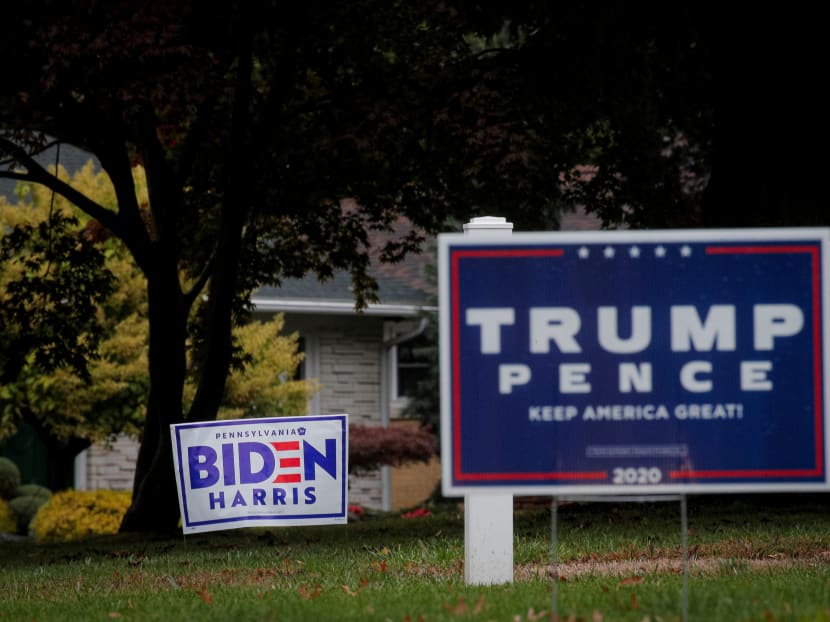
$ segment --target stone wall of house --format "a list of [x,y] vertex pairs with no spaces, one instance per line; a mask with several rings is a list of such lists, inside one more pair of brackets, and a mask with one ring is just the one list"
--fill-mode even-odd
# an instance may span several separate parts
[[[348,322],[341,326],[334,325],[329,329],[322,329],[317,333],[318,345],[318,380],[321,386],[319,397],[319,410],[321,414],[349,413],[351,424],[369,424],[380,425],[382,408],[381,399],[382,349],[380,324],[371,322]],[[380,471],[350,477],[349,488],[349,503],[376,509],[383,508],[383,483]]]
[[82,469],[85,473],[85,482],[76,481],[76,488],[91,490],[103,489],[114,490],[132,490],[133,481],[138,450],[138,443],[135,439],[121,435],[108,447],[101,444],[93,445],[78,458],[83,461]]
[[350,476],[349,483],[348,503],[360,505],[366,508],[378,510],[383,509],[383,484],[380,469],[373,472]]
[[362,327],[358,325],[319,333],[319,352],[320,412],[326,414],[349,413],[350,423],[367,424],[379,424],[381,420],[381,353],[380,334],[375,326]]

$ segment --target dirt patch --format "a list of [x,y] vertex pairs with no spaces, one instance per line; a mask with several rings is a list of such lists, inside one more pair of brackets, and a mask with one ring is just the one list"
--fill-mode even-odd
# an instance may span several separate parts
[[[682,560],[678,558],[645,558],[637,560],[581,561],[570,561],[557,564],[556,573],[563,580],[587,576],[602,576],[625,577],[664,573],[679,574],[683,571]],[[715,574],[734,568],[757,570],[772,569],[782,569],[830,565],[830,550],[808,556],[795,558],[780,556],[772,556],[756,559],[724,558],[694,558],[689,560],[689,573],[694,574]],[[515,575],[517,580],[553,576],[553,566],[549,564],[529,564],[516,566]]]

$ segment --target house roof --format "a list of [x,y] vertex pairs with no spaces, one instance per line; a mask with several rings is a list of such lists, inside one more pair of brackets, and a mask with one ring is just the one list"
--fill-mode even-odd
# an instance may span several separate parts
[[[279,287],[263,286],[253,296],[252,301],[257,310],[306,313],[349,314],[356,312],[350,277],[346,272],[337,272],[331,279],[323,283],[312,277],[301,279],[287,279]],[[423,307],[430,306],[434,292],[417,286],[410,278],[411,267],[420,264],[423,258],[423,254],[393,266],[390,271],[387,266],[376,266],[370,272],[377,281],[380,302],[369,304],[364,313],[368,315],[401,316],[415,315]]]
[[[84,167],[90,159],[94,162],[96,169],[100,169],[100,164],[94,155],[70,144],[60,143],[59,164],[64,167],[69,174],[73,175]],[[15,189],[19,181],[12,179],[0,178],[0,197],[5,196],[10,203],[16,203]],[[36,161],[45,167],[55,166],[57,152],[57,146],[53,145],[34,157]]]
[[560,217],[560,231],[596,231],[601,229],[601,220],[595,216],[587,213],[583,206],[576,206],[573,211],[563,212]]
[[[398,316],[414,316],[423,308],[435,305],[436,288],[426,276],[427,265],[437,262],[434,254],[429,248],[419,253],[408,253],[402,261],[394,263],[380,262],[380,252],[386,242],[393,238],[405,234],[413,228],[410,222],[401,218],[391,232],[371,232],[369,237],[370,275],[377,280],[379,302],[370,304],[362,313],[369,315]],[[301,279],[285,279],[279,287],[266,286],[259,289],[251,299],[257,310],[306,313],[351,314],[356,311],[350,276],[346,271],[338,271],[325,283],[312,276]]]
[[[372,265],[370,272],[378,281],[380,303],[372,304],[363,312],[368,315],[409,316],[417,314],[422,307],[435,306],[436,287],[426,278],[427,265],[438,263],[432,250],[426,250],[418,254],[409,254],[403,261],[393,264],[379,262],[379,249],[392,236],[411,226],[407,221],[401,219],[392,233],[375,233],[370,237]],[[338,271],[330,281],[322,283],[313,277],[285,280],[280,287],[264,287],[257,291],[252,301],[259,311],[276,311],[312,314],[354,314],[354,300],[349,274]],[[560,225],[561,231],[598,230],[602,224],[597,218],[588,214],[580,206],[573,211],[562,214]]]

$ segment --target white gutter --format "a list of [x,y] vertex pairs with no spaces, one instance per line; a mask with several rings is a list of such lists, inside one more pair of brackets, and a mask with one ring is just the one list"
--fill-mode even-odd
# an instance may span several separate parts
[[419,324],[415,329],[403,334],[397,335],[384,341],[383,343],[384,347],[388,349],[415,338],[421,335],[424,331],[429,323],[428,317],[421,317]]
[[334,314],[351,315],[359,313],[364,315],[377,316],[404,316],[409,317],[418,315],[422,310],[437,310],[433,307],[427,307],[415,305],[393,304],[370,304],[360,312],[355,311],[354,303],[320,300],[293,300],[255,297],[250,300],[256,311],[264,311],[317,314]]

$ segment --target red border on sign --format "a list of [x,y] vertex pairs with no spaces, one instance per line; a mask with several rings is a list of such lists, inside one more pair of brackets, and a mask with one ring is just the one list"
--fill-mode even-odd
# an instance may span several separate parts
[[[813,469],[696,470],[670,471],[669,478],[676,480],[731,478],[760,478],[815,477],[824,474],[822,367],[821,336],[821,292],[820,249],[818,245],[750,245],[744,246],[726,245],[720,246],[712,245],[705,248],[706,255],[741,254],[809,254],[811,258],[812,281],[814,400],[815,465]],[[459,260],[470,258],[559,257],[564,256],[564,249],[541,248],[537,249],[500,249],[454,250],[450,251],[451,315],[452,332],[451,357],[451,369],[453,454],[453,475],[455,481],[491,481],[576,480],[595,481],[608,479],[608,471],[570,472],[529,472],[463,473],[461,466],[461,398],[460,353]]]

